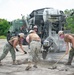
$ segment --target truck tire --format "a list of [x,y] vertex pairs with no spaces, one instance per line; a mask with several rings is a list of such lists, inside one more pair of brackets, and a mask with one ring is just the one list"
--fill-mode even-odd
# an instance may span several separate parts
[[42,54],[42,58],[45,59],[46,59],[46,57],[48,53],[48,51],[43,51]]

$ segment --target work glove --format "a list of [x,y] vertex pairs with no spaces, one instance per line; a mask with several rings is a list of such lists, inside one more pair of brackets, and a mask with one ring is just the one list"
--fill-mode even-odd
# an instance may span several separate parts
[[16,51],[18,52],[19,51],[16,47]]
[[27,54],[26,50],[25,52],[24,50],[24,54]]

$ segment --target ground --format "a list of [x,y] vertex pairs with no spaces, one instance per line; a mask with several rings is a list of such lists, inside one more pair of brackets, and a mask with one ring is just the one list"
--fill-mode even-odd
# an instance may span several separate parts
[[[54,62],[55,64],[59,59],[60,57],[64,55],[64,52],[56,53],[49,53],[46,59],[44,60],[43,61],[42,56],[40,52],[40,61],[38,63],[38,68],[34,68],[34,67],[29,70],[31,71],[25,71],[25,69],[27,65],[27,59],[29,55],[27,54],[22,54],[24,53],[20,50],[19,46],[17,46],[20,51],[18,52],[16,52],[16,56],[17,62],[20,64],[18,65],[12,65],[12,61],[10,53],[9,52],[5,59],[2,60],[2,62],[3,66],[0,66],[0,75],[24,75],[22,74],[27,75],[74,75],[74,62],[73,64],[74,60],[73,61],[71,66],[66,66],[65,63],[66,63],[68,59],[68,55],[67,55],[55,65],[56,67],[57,68],[53,69]],[[2,54],[2,50],[5,43],[7,42],[5,38],[5,41],[4,39],[0,39],[0,56]],[[29,52],[28,46],[23,46],[24,50],[28,51]]]

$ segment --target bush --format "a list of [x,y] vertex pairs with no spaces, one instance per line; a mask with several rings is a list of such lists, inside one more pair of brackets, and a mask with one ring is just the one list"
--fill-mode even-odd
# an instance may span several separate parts
[[6,35],[8,30],[10,26],[10,25],[7,20],[3,19],[0,19],[0,35]]

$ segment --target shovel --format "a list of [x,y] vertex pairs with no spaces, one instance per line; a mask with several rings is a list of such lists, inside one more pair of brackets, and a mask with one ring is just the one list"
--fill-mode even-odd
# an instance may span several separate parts
[[[65,52],[64,55],[61,57],[60,58],[54,65],[51,65],[53,66],[47,69],[56,69],[57,68],[56,64],[57,65],[59,61],[63,59],[67,54]],[[70,48],[69,52],[71,50]]]

